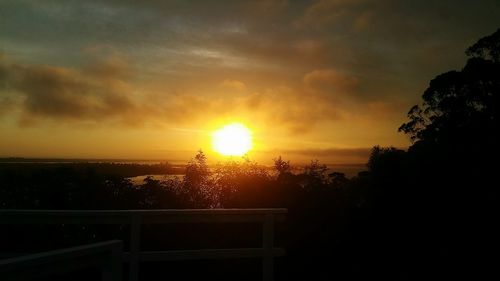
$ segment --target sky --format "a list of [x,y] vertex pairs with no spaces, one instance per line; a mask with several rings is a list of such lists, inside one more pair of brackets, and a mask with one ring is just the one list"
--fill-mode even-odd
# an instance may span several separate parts
[[0,157],[37,157],[188,160],[201,148],[211,159],[219,159],[211,145],[212,131],[231,122],[242,122],[253,131],[254,147],[248,157],[266,164],[279,155],[296,162],[316,159],[328,163],[365,163],[373,145],[407,148],[410,140],[398,130],[411,106],[418,103],[430,80],[441,73],[463,67],[466,60],[464,50],[480,38],[490,34],[500,27],[500,1],[475,1],[345,0],[291,1],[168,1],[161,0],[129,1],[54,1],[0,0]]

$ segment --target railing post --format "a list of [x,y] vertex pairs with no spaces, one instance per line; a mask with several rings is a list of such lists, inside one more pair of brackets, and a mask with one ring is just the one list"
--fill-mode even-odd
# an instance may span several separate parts
[[131,225],[130,248],[129,281],[138,281],[139,266],[139,262],[141,231],[141,216],[138,214],[132,214],[131,219]]
[[273,251],[274,233],[274,215],[270,213],[265,214],[263,225],[263,233],[262,231],[263,239],[263,244],[264,254],[262,267],[263,275],[263,281],[273,281],[274,277]]
[[122,266],[123,242],[118,245],[114,246],[110,254],[110,258],[108,262],[104,266],[102,272],[102,281],[122,281]]

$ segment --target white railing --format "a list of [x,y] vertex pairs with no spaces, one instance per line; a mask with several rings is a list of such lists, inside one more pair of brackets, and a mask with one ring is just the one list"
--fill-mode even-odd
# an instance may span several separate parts
[[116,240],[104,242],[57,250],[0,260],[0,276],[2,281],[8,281],[31,280],[35,277],[54,274],[62,274],[81,269],[98,266],[102,268],[102,281],[122,281],[122,253],[123,245],[122,241]]
[[[182,209],[176,210],[168,209],[166,210],[0,210],[0,224],[131,224],[130,241],[130,251],[123,253],[123,261],[129,262],[129,281],[137,281],[139,272],[139,262],[205,259],[236,258],[262,258],[262,276],[264,281],[272,281],[274,277],[274,258],[285,254],[283,249],[274,247],[274,222],[285,220],[286,209]],[[211,223],[244,223],[253,222],[262,224],[262,247],[258,248],[216,249],[161,251],[140,251],[141,229],[142,224],[194,223]]]

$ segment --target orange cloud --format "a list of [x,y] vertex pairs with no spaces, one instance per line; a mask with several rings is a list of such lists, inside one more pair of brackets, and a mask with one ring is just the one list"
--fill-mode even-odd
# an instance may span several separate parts
[[341,113],[341,109],[336,102],[321,94],[308,94],[303,91],[287,87],[276,87],[254,94],[244,99],[248,111],[256,114],[263,113],[263,120],[271,126],[279,126],[287,129],[289,133],[299,134],[307,132],[323,121],[340,119]]
[[[138,74],[128,62],[119,56],[110,56],[95,60],[79,69],[53,66],[24,64],[0,61],[0,82],[8,85],[5,90],[18,98],[0,99],[0,110],[5,112],[7,108],[17,107],[22,125],[31,125],[35,122],[45,120],[60,122],[81,122],[95,125],[108,123],[132,126],[179,124],[201,125],[216,119],[233,119],[250,120],[263,128],[278,128],[292,134],[303,134],[312,130],[322,123],[336,121],[347,115],[359,82],[358,79],[341,73],[333,69],[320,69],[309,72],[304,75],[301,83],[267,87],[245,95],[227,95],[207,94],[217,89],[204,88],[200,90],[188,87],[178,91],[167,91],[163,88],[152,90],[141,84],[135,82]],[[239,80],[226,79],[216,86],[242,91],[247,89],[247,85]],[[378,111],[379,105],[372,107],[364,105],[371,111]]]
[[359,83],[358,79],[354,77],[345,75],[338,72],[332,69],[322,69],[320,70],[315,70],[306,74],[303,79],[305,86],[309,89],[319,91],[336,95],[345,95],[351,93],[355,90]]
[[220,83],[220,86],[233,90],[242,91],[246,90],[246,86],[245,83],[242,82],[237,80],[225,79],[224,81]]

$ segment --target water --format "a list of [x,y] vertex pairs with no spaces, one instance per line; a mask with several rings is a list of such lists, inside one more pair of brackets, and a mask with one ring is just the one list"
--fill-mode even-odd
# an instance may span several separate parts
[[177,179],[182,179],[184,175],[182,174],[154,174],[150,175],[144,175],[133,177],[126,178],[129,179],[135,185],[141,185],[145,183],[144,180],[148,177],[150,177],[154,179],[155,180],[166,181],[164,180],[174,179],[179,178]]

